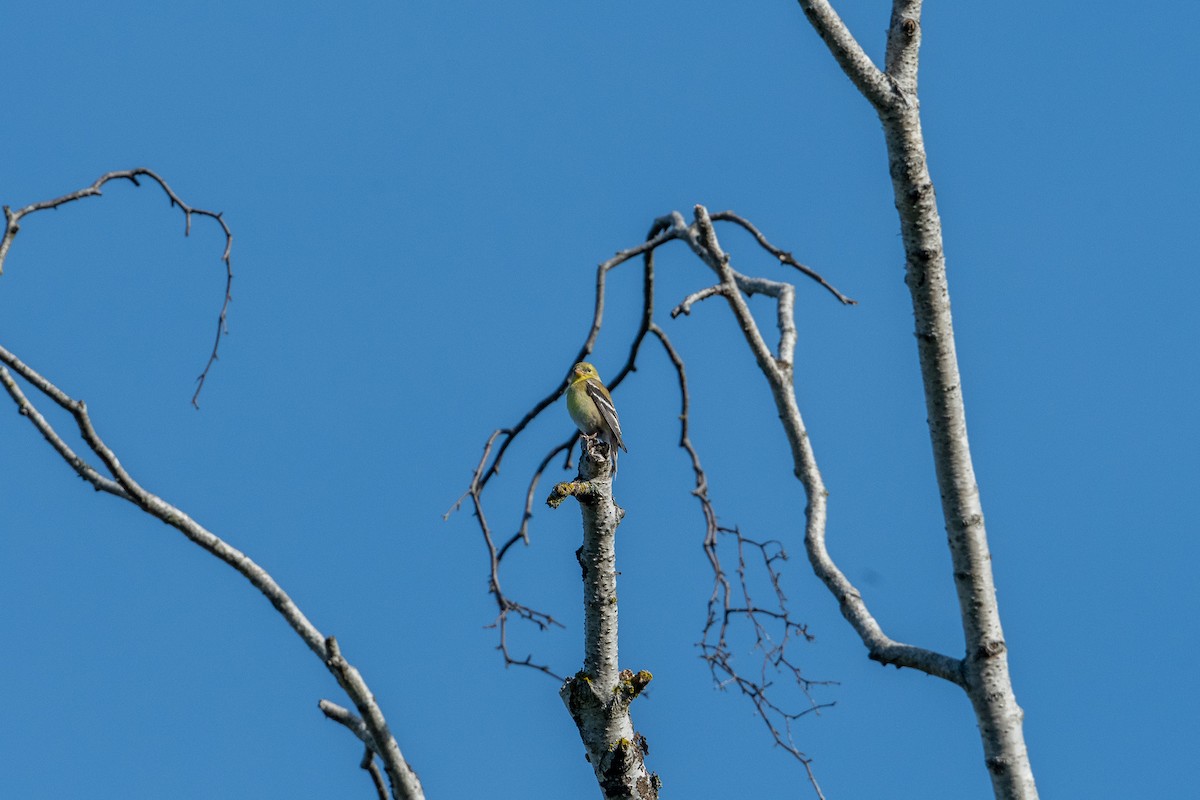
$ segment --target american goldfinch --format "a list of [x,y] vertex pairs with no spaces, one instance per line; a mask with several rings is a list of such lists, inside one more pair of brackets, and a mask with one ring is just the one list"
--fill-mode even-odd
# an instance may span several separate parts
[[566,394],[568,410],[572,419],[585,437],[592,438],[598,436],[608,445],[613,471],[617,470],[617,448],[627,451],[622,439],[620,424],[610,393],[601,381],[596,369],[591,363],[579,362],[572,369]]

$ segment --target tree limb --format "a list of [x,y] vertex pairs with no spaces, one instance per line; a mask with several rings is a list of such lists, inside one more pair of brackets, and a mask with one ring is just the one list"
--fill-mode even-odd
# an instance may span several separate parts
[[[948,677],[965,690],[974,708],[995,797],[1010,800],[1034,800],[1038,794],[1023,733],[1023,713],[1016,700],[1009,671],[980,496],[971,458],[952,320],[941,222],[924,144],[917,92],[922,0],[894,0],[887,38],[886,71],[896,92],[884,98],[876,86],[860,82],[861,67],[848,61],[827,35],[828,23],[808,12],[817,2],[800,3],[838,62],[876,110],[883,127],[906,261],[906,280],[913,307],[918,354],[926,402],[929,431],[965,639],[965,656]],[[814,558],[814,566],[846,610],[860,599],[827,558]],[[877,651],[882,660],[899,657],[911,660],[914,655],[891,646]],[[856,626],[864,640],[876,632]]]
[[825,544],[828,496],[795,395],[793,375],[794,366],[789,356],[794,350],[794,323],[789,312],[785,321],[783,307],[788,293],[778,292],[781,335],[778,356],[772,353],[742,295],[743,290],[777,291],[770,284],[747,280],[731,268],[728,257],[721,248],[705,207],[695,207],[697,236],[688,243],[719,275],[726,290],[724,294],[769,385],[792,452],[795,473],[804,487],[807,498],[805,544],[814,570],[838,600],[841,611],[867,647],[871,658],[885,664],[908,667],[961,683],[961,662],[941,654],[896,642],[885,635],[857,590],[832,561]]
[[[734,685],[750,699],[776,743],[802,762],[816,791],[821,796],[809,759],[795,746],[790,733],[791,721],[822,706],[809,695],[809,687],[821,682],[809,681],[783,652],[791,639],[807,637],[806,629],[789,615],[773,564],[783,553],[768,554],[763,545],[743,536],[736,528],[721,528],[708,495],[708,482],[688,433],[690,397],[683,360],[654,318],[655,253],[661,245],[679,238],[704,260],[712,256],[700,240],[700,221],[689,225],[677,211],[656,219],[642,244],[621,252],[598,267],[596,312],[582,352],[590,352],[601,326],[607,271],[639,254],[644,259],[642,315],[625,363],[609,386],[615,388],[634,369],[641,346],[648,334],[660,340],[677,372],[682,407],[680,416],[681,446],[689,454],[697,481],[693,494],[699,498],[705,521],[704,549],[713,569],[714,585],[700,648],[719,687]],[[517,540],[527,541],[532,507],[529,498],[550,461],[578,438],[576,434],[551,450],[536,469],[528,489],[520,528],[501,547],[495,547],[489,525],[482,512],[482,495],[490,465],[496,466],[492,451],[498,438],[507,436],[506,445],[549,405],[543,400],[514,428],[497,430],[489,438],[469,488],[450,511],[454,511],[469,496],[476,505],[476,516],[489,549],[493,571],[493,594],[497,594],[499,560]],[[675,318],[706,298],[730,293],[764,294],[776,299],[781,352],[791,361],[798,337],[794,321],[794,288],[791,284],[733,273],[733,290],[724,282],[689,295],[670,315]],[[756,647],[763,655],[761,677],[745,676],[735,664],[726,637],[732,620],[746,620],[754,633]],[[730,210],[718,216],[748,232],[779,264],[794,268],[820,284],[846,305],[854,303],[815,272],[769,242],[756,227]],[[762,573],[774,590],[778,611],[750,602],[749,577],[741,552],[743,547],[759,547],[764,554]],[[809,708],[791,712],[769,697],[773,680],[766,675],[768,669],[786,674],[808,698]],[[558,484],[547,502],[554,507],[570,496],[585,497],[594,489],[587,483],[578,481]],[[720,552],[720,541],[732,541],[739,555],[736,583],[727,574]],[[503,642],[505,611],[498,620],[506,663],[513,663]],[[777,625],[782,637],[774,642],[766,626]],[[745,602],[740,606],[732,597],[737,591]],[[550,674],[549,670],[526,659],[526,663]]]
[[827,0],[799,0],[799,4],[815,30],[826,44],[843,71],[866,98],[877,107],[887,102],[891,89],[887,76],[877,68]]
[[712,221],[729,221],[738,225],[750,233],[761,247],[776,257],[781,263],[792,267],[817,282],[831,293],[844,305],[857,305],[857,301],[845,295],[825,280],[819,273],[796,260],[792,253],[783,250],[771,244],[757,227],[747,220],[732,211],[728,210],[711,214]]
[[198,408],[198,398],[210,371],[217,359],[221,336],[227,333],[227,316],[231,298],[233,276],[231,260],[232,234],[221,213],[195,208],[185,203],[157,173],[145,168],[136,168],[131,170],[109,172],[97,179],[92,185],[51,200],[34,203],[14,211],[8,206],[3,207],[6,222],[3,235],[0,239],[0,275],[3,274],[4,262],[15,237],[20,230],[20,223],[23,218],[31,214],[47,210],[54,210],[66,204],[89,197],[102,196],[102,187],[110,181],[126,180],[140,187],[139,177],[144,176],[157,183],[167,196],[172,207],[179,207],[185,219],[185,236],[190,235],[192,216],[210,217],[220,226],[226,240],[222,258],[226,274],[225,293],[218,317],[217,328],[213,346],[205,365],[197,380],[197,385],[191,401],[194,407]]
[[624,513],[613,501],[611,457],[606,444],[595,440],[586,440],[577,481],[557,485],[547,502],[555,508],[569,495],[579,500],[583,523],[583,543],[576,554],[583,572],[584,604],[584,668],[564,682],[559,694],[576,724],[604,797],[609,800],[657,800],[660,780],[645,767],[646,739],[635,732],[628,707],[653,677],[648,671],[619,670],[618,656],[618,614],[615,540],[617,527]]
[[[295,632],[326,665],[358,709],[389,775],[397,800],[423,800],[423,792],[415,774],[404,759],[373,696],[357,671],[342,658],[335,640],[322,634],[266,571],[246,555],[206,529],[177,507],[144,489],[121,463],[114,452],[99,435],[83,402],[72,398],[5,348],[0,345],[0,381],[19,409],[79,476],[99,490],[124,499],[184,534],[188,539],[235,569],[266,597]],[[13,376],[14,372],[73,417],[84,441],[93,454],[103,463],[111,477],[107,477],[75,454],[20,388]]]
[[[489,591],[498,603],[498,614],[491,626],[498,629],[498,646],[506,665],[530,667],[558,680],[564,680],[547,665],[535,662],[531,655],[519,660],[512,657],[507,640],[508,622],[511,614],[533,623],[541,630],[561,624],[550,615],[517,602],[503,591],[500,580],[501,563],[517,540],[529,543],[529,522],[532,515],[532,501],[544,470],[558,453],[566,452],[569,466],[571,449],[580,436],[575,432],[563,443],[552,448],[544,457],[529,482],[524,511],[519,528],[499,547],[485,515],[483,497],[489,481],[497,473],[504,454],[531,422],[561,397],[567,385],[567,373],[554,391],[544,397],[512,427],[495,430],[487,441],[468,488],[443,517],[447,518],[470,498],[488,552],[490,567]],[[655,220],[643,243],[619,252],[598,265],[596,275],[596,297],[591,328],[573,362],[585,359],[591,353],[601,329],[606,297],[607,272],[641,255],[644,259],[643,306],[642,321],[634,338],[626,364],[607,384],[614,391],[633,369],[640,346],[649,332],[654,306],[653,254],[656,248],[674,239],[677,233],[668,218]]]
[[376,790],[377,797],[381,800],[389,800],[389,794],[375,760],[377,747],[366,725],[361,719],[345,708],[326,700],[321,700],[318,705],[326,717],[344,726],[365,744],[364,753],[359,766],[368,773]]

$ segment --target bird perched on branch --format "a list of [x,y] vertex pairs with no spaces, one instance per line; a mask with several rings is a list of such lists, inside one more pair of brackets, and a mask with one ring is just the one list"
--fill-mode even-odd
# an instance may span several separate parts
[[568,387],[566,391],[568,410],[572,419],[585,437],[590,439],[598,437],[607,444],[614,474],[617,469],[617,447],[626,451],[617,414],[611,395],[602,382],[595,367],[588,362],[579,362],[572,368]]

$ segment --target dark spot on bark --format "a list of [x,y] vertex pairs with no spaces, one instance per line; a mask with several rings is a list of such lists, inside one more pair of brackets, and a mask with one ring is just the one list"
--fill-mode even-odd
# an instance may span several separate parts
[[933,195],[934,193],[934,187],[930,182],[926,181],[914,185],[907,191],[907,196],[910,202],[917,202]]
[[993,757],[986,760],[987,769],[993,774],[1000,774],[1007,771],[1009,768],[1008,760],[1000,757]]
[[983,643],[978,649],[976,654],[979,659],[988,659],[996,657],[1000,655],[1006,651],[1006,643],[1002,640],[991,640]]

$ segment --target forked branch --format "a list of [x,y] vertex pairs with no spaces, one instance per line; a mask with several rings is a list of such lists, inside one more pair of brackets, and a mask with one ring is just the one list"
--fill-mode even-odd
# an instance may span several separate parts
[[21,227],[21,220],[30,215],[41,211],[54,210],[62,206],[85,198],[102,196],[102,187],[112,181],[127,181],[140,187],[139,177],[145,177],[158,184],[167,196],[171,206],[180,208],[185,220],[185,236],[190,235],[193,216],[210,218],[220,226],[225,238],[225,244],[222,259],[226,275],[224,296],[218,317],[215,339],[204,367],[197,379],[197,384],[191,402],[198,409],[198,399],[210,371],[217,360],[221,337],[227,333],[227,316],[232,297],[232,287],[233,275],[231,262],[232,234],[221,213],[195,208],[185,203],[157,173],[144,168],[110,172],[101,176],[91,185],[51,200],[34,203],[15,210],[4,205],[5,227],[3,235],[0,239],[0,275],[4,274],[4,264],[12,244]]
[[[336,641],[320,632],[272,577],[252,559],[205,528],[180,509],[144,488],[101,437],[84,402],[71,396],[4,347],[0,345],[0,382],[22,415],[78,475],[97,490],[121,498],[182,533],[187,538],[237,571],[267,598],[292,629],[320,659],[352,701],[360,716],[350,715],[340,720],[345,724],[353,716],[357,723],[347,725],[383,763],[396,800],[420,800],[424,795],[418,779],[404,759],[376,701],[358,671],[342,657]],[[108,173],[88,187],[62,197],[13,210],[5,206],[6,229],[0,241],[0,268],[20,227],[21,219],[35,212],[53,209],[82,198],[100,195],[106,182],[123,179],[139,185],[138,176],[149,177],[163,189],[173,206],[178,206],[185,215],[185,233],[190,231],[192,215],[211,217],[225,233],[226,296],[221,311],[216,343],[199,381],[201,387],[216,356],[230,299],[232,234],[220,214],[190,207],[181,200],[161,177],[147,169]],[[70,415],[86,448],[86,456],[77,452],[22,388],[23,383]],[[364,764],[377,786],[381,785],[373,758]]]
[[942,507],[964,635],[964,658],[960,661],[898,645],[885,638],[873,620],[861,610],[861,598],[823,552],[814,555],[814,567],[841,602],[844,613],[871,648],[872,657],[887,663],[920,664],[925,670],[954,681],[964,689],[973,706],[995,797],[1007,800],[1035,800],[1038,795],[1023,732],[1023,714],[1013,689],[992,569],[992,561],[968,437],[961,377],[958,366],[940,214],[923,136],[918,89],[919,55],[923,37],[922,0],[894,0],[888,24],[884,74],[891,91],[883,90],[875,68],[866,66],[850,33],[823,0],[799,0],[806,14],[840,65],[876,111],[882,126],[905,256],[906,284],[910,291],[934,467]]
[[[267,598],[294,631],[326,666],[358,709],[372,745],[384,764],[397,799],[416,800],[424,797],[419,781],[403,757],[372,694],[359,674],[342,656],[335,640],[319,631],[269,573],[248,556],[208,530],[177,507],[148,491],[135,479],[99,434],[83,401],[73,398],[0,345],[0,381],[16,405],[20,414],[29,418],[40,433],[80,477],[97,489],[129,501],[147,513],[179,531],[187,538],[237,571]],[[77,455],[21,388],[13,373],[71,415],[84,442],[108,475]]]
[[[718,295],[745,306],[743,295],[763,294],[776,299],[780,339],[775,354],[759,334],[748,311],[742,321],[749,335],[757,337],[755,354],[776,379],[791,381],[791,364],[798,336],[794,320],[794,287],[789,283],[747,276],[731,269],[717,243],[712,221],[731,223],[749,234],[778,264],[795,269],[818,283],[845,305],[855,303],[816,272],[770,242],[758,228],[731,210],[709,217],[706,212],[689,225],[677,211],[655,220],[642,244],[619,252],[597,267],[595,310],[590,330],[575,360],[581,360],[591,353],[602,327],[607,275],[612,269],[641,255],[643,262],[643,292],[640,321],[626,360],[609,385],[614,390],[635,369],[642,345],[649,335],[659,341],[675,370],[680,392],[680,445],[690,458],[705,529],[704,550],[713,569],[714,585],[700,647],[719,686],[735,686],[750,698],[774,739],[811,771],[810,760],[795,745],[790,736],[791,721],[822,706],[808,695],[813,682],[804,677],[785,651],[790,641],[808,638],[806,627],[795,621],[788,610],[776,566],[784,557],[781,549],[745,538],[738,529],[721,527],[709,495],[709,482],[689,433],[691,396],[684,360],[655,318],[655,253],[668,242],[682,240],[718,275],[718,284],[694,292],[673,310],[672,317],[689,312],[695,304]],[[504,614],[506,597],[497,589],[501,561],[516,541],[530,543],[531,498],[549,463],[566,450],[569,454],[577,436],[553,447],[543,459],[531,478],[520,523],[502,546],[495,546],[492,530],[483,511],[483,494],[505,451],[537,416],[559,399],[566,386],[565,377],[554,390],[537,403],[516,425],[492,433],[463,500],[470,497],[487,546],[495,594]],[[730,642],[732,624],[746,621],[764,661],[758,675],[743,674],[734,664]],[[783,674],[807,699],[807,707],[792,711],[770,697],[776,674]],[[762,580],[770,587],[770,603],[760,604],[751,601],[751,585]],[[727,569],[722,559],[728,541],[738,563],[736,570]],[[756,548],[763,554],[762,559],[746,561],[745,549]],[[513,663],[504,646],[506,663]]]
[[[724,294],[769,385],[792,452],[795,473],[803,485],[807,496],[805,545],[814,570],[838,600],[841,611],[867,647],[871,658],[885,664],[912,668],[961,684],[961,661],[942,654],[897,642],[888,637],[868,609],[860,593],[832,560],[826,545],[827,492],[820,474],[811,442],[798,407],[793,381],[794,323],[790,306],[791,294],[778,285],[762,279],[748,280],[734,270],[718,241],[706,208],[698,205],[695,209],[697,237],[688,243],[718,274],[726,287],[737,287],[739,291],[728,291]],[[771,351],[743,297],[743,293],[767,293],[776,297],[779,315],[780,343],[776,352]]]

